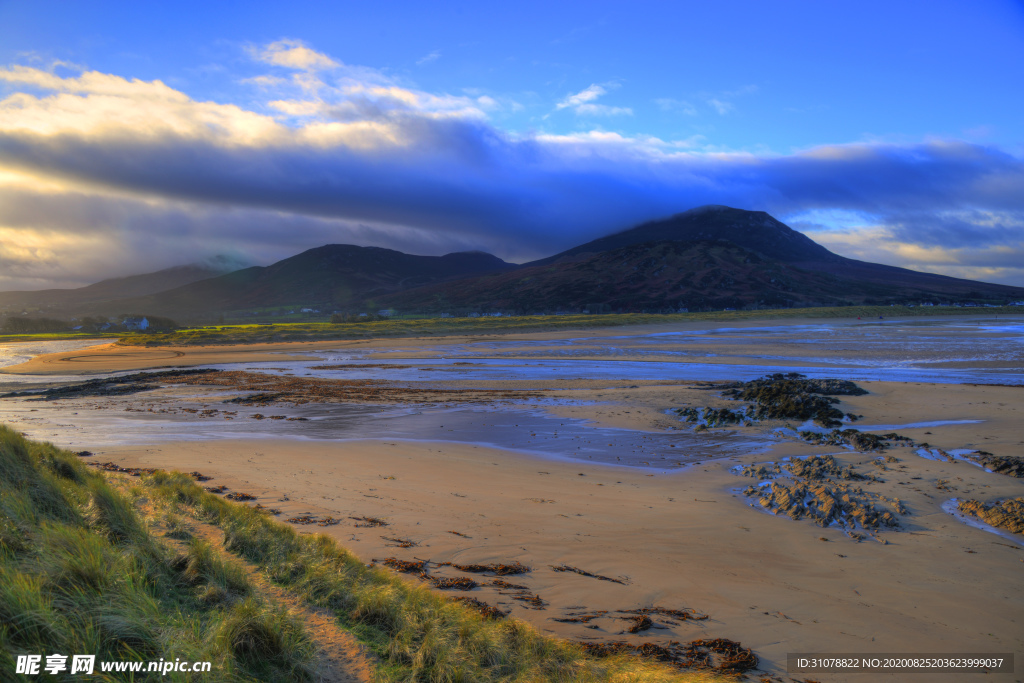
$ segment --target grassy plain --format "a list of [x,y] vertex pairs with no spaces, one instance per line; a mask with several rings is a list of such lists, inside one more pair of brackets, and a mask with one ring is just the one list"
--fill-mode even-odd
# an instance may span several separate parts
[[950,315],[974,315],[1021,314],[1024,308],[1011,306],[978,308],[974,307],[920,307],[850,306],[681,313],[673,314],[642,314],[562,315],[462,318],[429,318],[375,321],[362,323],[302,323],[223,325],[152,334],[138,333],[122,336],[117,343],[127,346],[173,346],[226,345],[299,341],[368,339],[372,338],[438,336],[477,334],[504,334],[658,324],[710,321],[735,322],[798,318],[811,319],[843,318],[916,317]]

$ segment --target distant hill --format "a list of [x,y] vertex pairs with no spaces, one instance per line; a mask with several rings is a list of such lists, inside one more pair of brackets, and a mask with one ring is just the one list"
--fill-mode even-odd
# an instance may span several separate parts
[[[519,267],[484,252],[460,252],[437,257],[412,255],[386,248],[339,245],[320,246],[265,267],[255,267],[166,287],[173,269],[145,276],[106,281],[80,290],[50,290],[82,297],[81,301],[98,301],[92,311],[107,314],[134,311],[186,321],[229,311],[270,307],[312,307],[324,311],[369,311],[385,308],[427,313],[495,310],[513,312],[697,310],[729,308],[983,300],[997,302],[1024,299],[1024,288],[970,281],[854,260],[837,255],[765,213],[720,206],[706,206],[623,230]],[[124,290],[134,292],[129,298],[113,298]]]
[[460,252],[439,256],[416,256],[385,248],[348,245],[324,245],[264,267],[253,267],[152,295],[117,303],[126,310],[150,311],[173,317],[185,317],[206,312],[277,306],[307,306],[333,309],[358,308],[370,305],[376,297],[402,290],[483,273],[507,271],[516,267],[492,255],[482,252]]
[[230,261],[222,257],[216,257],[205,263],[176,266],[151,273],[108,279],[80,288],[0,292],[0,308],[12,308],[20,306],[33,306],[72,307],[147,295],[171,289],[209,278],[222,275],[235,269]]

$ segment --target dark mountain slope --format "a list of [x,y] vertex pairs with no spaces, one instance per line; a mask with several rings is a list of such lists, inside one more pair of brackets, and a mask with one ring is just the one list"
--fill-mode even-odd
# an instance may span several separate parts
[[599,253],[583,252],[552,263],[526,266],[514,271],[424,287],[381,297],[380,302],[405,310],[489,309],[522,312],[589,309],[634,311],[687,308],[692,309],[739,307],[749,304],[776,307],[809,304],[836,304],[846,302],[848,285],[825,273],[808,272],[786,263],[768,258],[725,240],[689,242],[663,241],[626,246]]
[[492,255],[481,252],[460,252],[438,257],[411,255],[385,248],[347,245],[327,245],[306,251],[266,267],[254,267],[132,301],[117,302],[124,309],[154,311],[159,314],[185,316],[194,313],[274,306],[309,306],[342,308],[365,305],[367,301],[383,294],[432,283],[484,273],[507,270],[515,267]]
[[567,257],[587,253],[597,253],[632,245],[669,240],[693,243],[703,241],[728,240],[745,248],[782,262],[796,262],[809,261],[832,262],[843,259],[814,242],[803,234],[793,230],[765,212],[741,210],[723,206],[710,205],[700,207],[663,219],[647,222],[630,229],[591,241],[547,258],[524,265],[529,266],[550,264]]
[[209,264],[193,264],[173,267],[151,273],[104,280],[82,288],[0,292],[0,307],[29,306],[70,306],[149,295],[225,274],[235,269],[225,260],[214,260]]

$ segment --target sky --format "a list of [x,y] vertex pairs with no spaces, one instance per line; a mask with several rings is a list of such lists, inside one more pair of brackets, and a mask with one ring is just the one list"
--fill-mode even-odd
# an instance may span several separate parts
[[517,263],[539,258],[642,222],[711,203],[767,212],[843,256],[959,277],[1024,286],[1024,4],[1021,0],[815,1],[415,3],[411,2],[92,2],[0,0],[0,291],[68,287],[224,256],[240,264],[263,265],[327,243],[370,245],[432,255],[480,248]]

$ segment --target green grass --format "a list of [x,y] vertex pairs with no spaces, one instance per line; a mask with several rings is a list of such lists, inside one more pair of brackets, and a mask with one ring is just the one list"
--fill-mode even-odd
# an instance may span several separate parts
[[957,307],[850,306],[846,307],[828,307],[701,312],[674,314],[635,314],[567,315],[463,318],[426,318],[339,324],[323,323],[283,323],[267,325],[225,325],[153,334],[129,334],[120,338],[118,344],[141,346],[180,346],[242,344],[300,341],[369,339],[387,337],[447,336],[475,334],[509,334],[513,333],[589,329],[605,327],[711,321],[716,322],[771,320],[791,318],[861,318],[865,319],[963,315],[1024,314],[1024,307],[967,308]]
[[[509,618],[495,622],[422,586],[413,585],[382,569],[370,568],[326,535],[301,535],[258,510],[209,495],[184,474],[157,472],[138,482],[89,470],[74,454],[26,439],[0,424],[0,672],[9,680],[18,654],[96,654],[97,661],[169,659],[213,662],[213,674],[140,675],[131,680],[315,681],[313,641],[281,606],[262,598],[243,568],[222,558],[223,551],[189,533],[189,518],[217,525],[224,533],[224,548],[261,568],[271,580],[310,604],[326,608],[379,656],[374,678],[379,681],[482,682],[557,681],[566,683],[648,681],[708,682],[730,680],[710,672],[686,672],[626,655],[596,658],[584,654],[578,645],[543,635],[524,622]],[[185,540],[178,551],[150,530],[158,520],[171,537]],[[92,680],[129,680],[109,674]]]
[[[74,455],[45,444],[29,442],[6,426],[0,426],[0,673],[0,679],[13,680],[17,654],[95,654],[98,661],[163,659],[212,662],[216,680],[236,681],[312,680],[310,644],[299,625],[290,623],[275,606],[253,597],[246,576],[197,543],[183,556],[153,537],[129,497],[109,484],[103,475],[88,470]],[[210,674],[171,673],[166,676],[143,674],[134,680],[211,681]],[[125,680],[126,674],[96,675],[92,680]],[[77,677],[44,675],[51,680],[71,680]]]
[[68,331],[64,332],[40,333],[8,334],[0,334],[0,343],[19,342],[51,341],[105,339],[115,340],[118,335],[107,333],[88,333]]

